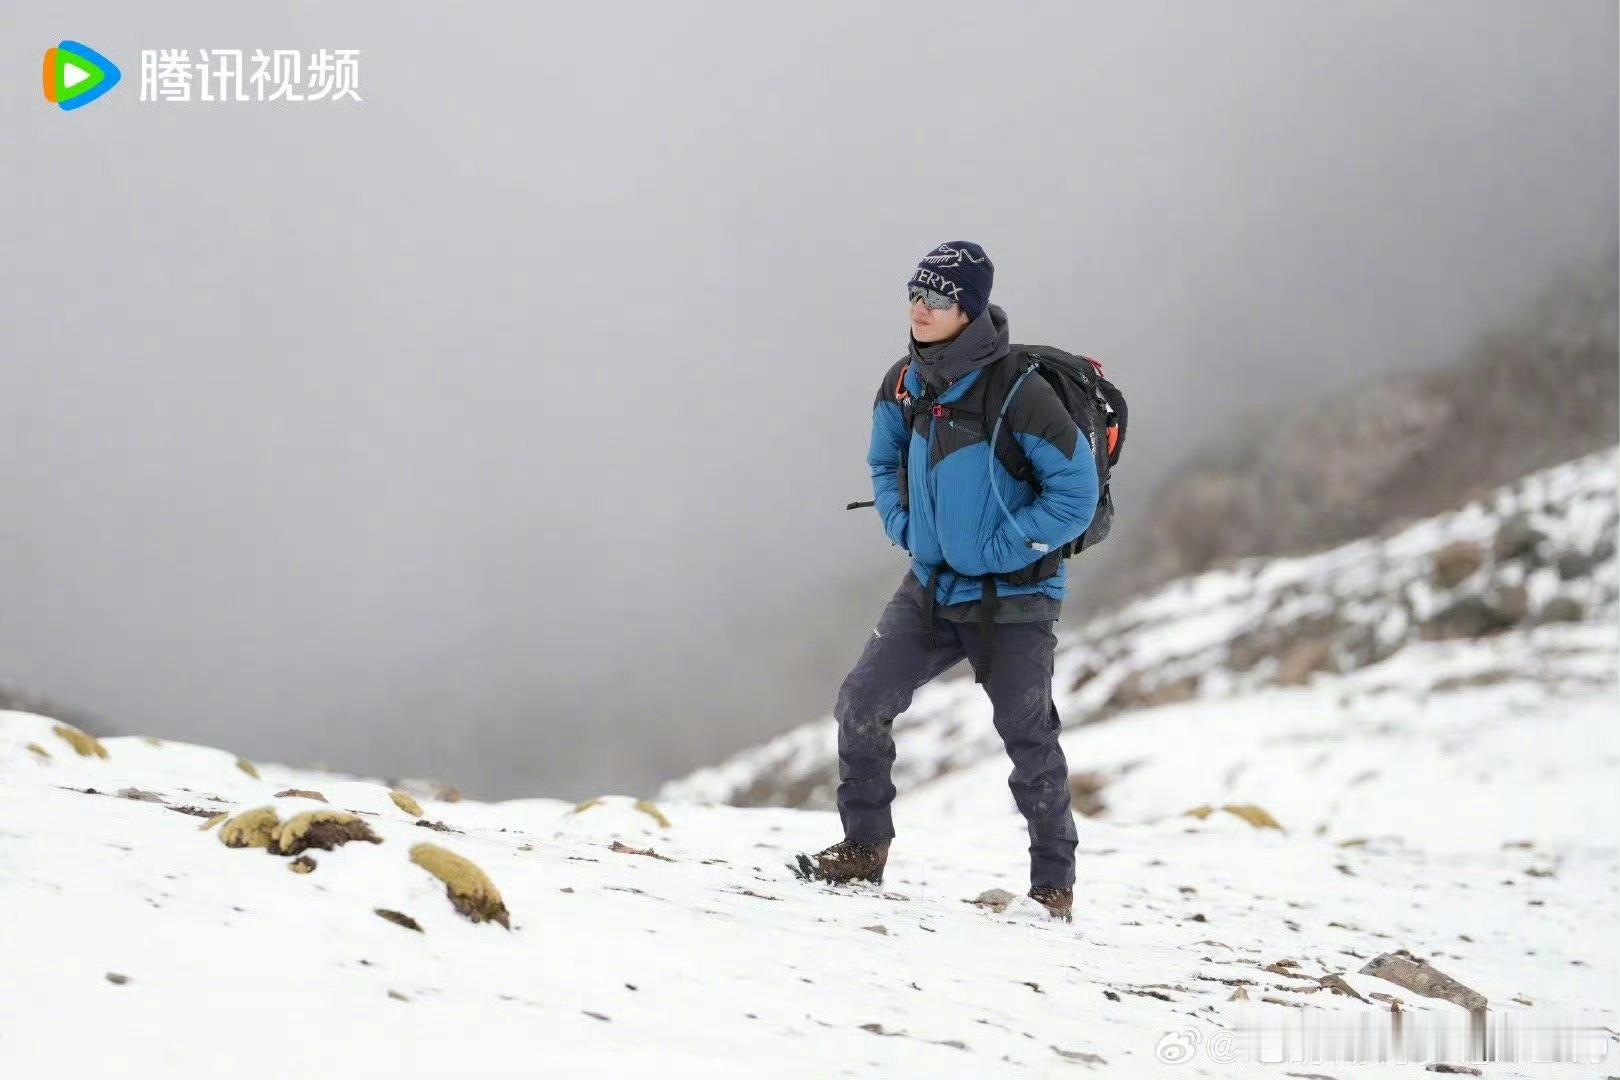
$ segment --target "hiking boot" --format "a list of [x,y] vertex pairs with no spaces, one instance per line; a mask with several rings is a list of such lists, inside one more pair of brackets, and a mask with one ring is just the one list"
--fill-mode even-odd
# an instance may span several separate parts
[[800,857],[811,877],[834,883],[853,881],[866,881],[880,885],[891,841],[885,840],[875,845],[864,845],[845,839],[809,857]]
[[1062,887],[1039,885],[1031,887],[1027,895],[1043,905],[1049,912],[1053,918],[1068,922],[1072,922],[1073,887]]

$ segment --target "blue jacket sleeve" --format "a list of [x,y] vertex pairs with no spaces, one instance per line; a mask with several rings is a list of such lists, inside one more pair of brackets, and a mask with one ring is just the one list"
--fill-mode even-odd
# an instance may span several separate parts
[[899,404],[886,396],[887,386],[880,386],[873,413],[871,438],[867,457],[872,479],[875,507],[879,514],[886,534],[893,544],[906,548],[909,513],[901,506],[899,487],[899,468],[901,456],[908,451],[909,433],[904,428],[902,411]]
[[[993,573],[1011,573],[1041,558],[1046,552],[1029,547],[1030,540],[1054,549],[1082,534],[1092,521],[1101,491],[1092,446],[1043,379],[1033,378],[1020,390],[1016,401],[1021,407],[1016,418],[1015,438],[1032,465],[1040,492],[1033,502],[1003,517],[988,547],[987,560]],[[1030,393],[1028,402],[1018,400]]]

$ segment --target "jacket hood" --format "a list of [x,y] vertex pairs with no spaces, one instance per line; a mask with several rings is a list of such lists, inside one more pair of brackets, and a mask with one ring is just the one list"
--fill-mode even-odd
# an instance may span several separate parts
[[909,334],[908,358],[924,384],[938,393],[971,372],[987,366],[1010,353],[1010,335],[1006,313],[998,305],[990,304],[978,318],[971,321],[954,339],[940,345],[922,344]]

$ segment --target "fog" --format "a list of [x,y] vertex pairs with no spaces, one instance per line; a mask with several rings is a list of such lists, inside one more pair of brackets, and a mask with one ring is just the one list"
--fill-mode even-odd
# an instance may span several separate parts
[[[864,461],[874,389],[907,340],[903,284],[920,255],[944,239],[976,239],[989,251],[1014,336],[1098,355],[1131,398],[1133,428],[1120,511],[1249,407],[1313,398],[1378,373],[1440,364],[1571,263],[1611,246],[1616,230],[1616,9],[1612,3],[618,4],[73,5],[23,0],[0,11],[6,83],[0,118],[0,682],[90,710],[116,729],[229,746],[251,757],[449,779],[480,795],[629,793],[830,710],[839,682],[906,563],[871,514],[842,508],[871,494]],[[142,48],[360,48],[362,103],[164,103],[138,100]],[[91,107],[65,114],[38,96],[39,54],[65,36],[86,42],[122,65],[125,83]]]

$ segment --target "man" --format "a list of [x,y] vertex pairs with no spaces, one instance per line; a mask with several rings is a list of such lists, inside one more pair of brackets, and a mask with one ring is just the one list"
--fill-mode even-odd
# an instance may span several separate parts
[[881,882],[892,837],[892,721],[908,707],[917,688],[967,658],[991,699],[995,724],[1013,764],[1008,787],[1028,824],[1031,895],[1055,917],[1070,921],[1077,839],[1052,687],[1055,629],[1068,579],[1057,549],[1086,530],[1098,502],[1098,476],[1090,444],[1044,377],[1023,378],[999,419],[1033,467],[1034,485],[1016,480],[990,449],[998,417],[983,415],[991,384],[1005,388],[1015,372],[1005,311],[989,302],[994,266],[980,245],[959,240],[941,245],[922,258],[908,282],[911,334],[907,356],[887,371],[875,398],[869,458],[876,507],[889,540],[912,554],[911,566],[839,691],[835,708],[841,773],[837,797],[845,838],[814,856],[806,869],[821,880]]

